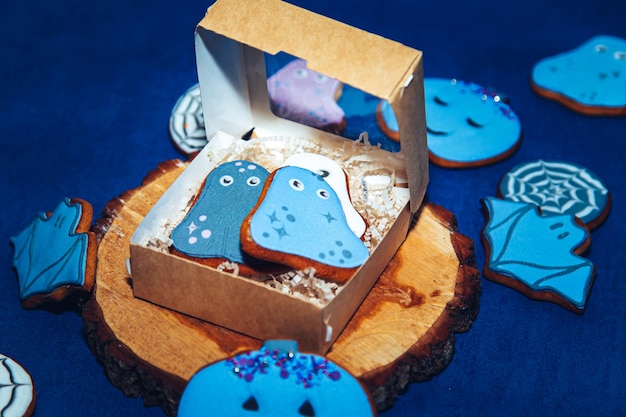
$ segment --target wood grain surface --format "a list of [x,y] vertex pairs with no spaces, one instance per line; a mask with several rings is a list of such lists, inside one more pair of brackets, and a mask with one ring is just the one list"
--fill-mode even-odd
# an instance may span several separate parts
[[[445,208],[427,202],[416,215],[408,237],[326,356],[356,376],[370,391],[379,410],[389,408],[408,383],[427,380],[444,370],[451,360],[454,352],[454,334],[467,331],[478,313],[480,289],[480,275],[475,266],[473,241],[458,233],[455,216]],[[128,396],[142,396],[146,405],[160,406],[166,415],[175,416],[178,401],[186,383],[199,368],[244,350],[257,349],[262,345],[261,341],[135,298],[132,291],[132,280],[127,268],[127,260],[130,256],[129,241],[135,229],[152,206],[187,165],[183,161],[171,160],[161,164],[147,175],[141,185],[111,200],[93,228],[99,241],[95,288],[82,310],[87,342],[103,366],[111,382]]]

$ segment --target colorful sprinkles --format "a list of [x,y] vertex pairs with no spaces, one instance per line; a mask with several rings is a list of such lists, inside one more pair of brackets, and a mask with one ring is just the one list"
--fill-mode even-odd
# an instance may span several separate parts
[[263,348],[258,351],[251,351],[233,357],[225,361],[226,366],[231,367],[233,372],[240,378],[250,383],[256,375],[266,374],[272,369],[277,369],[282,379],[294,378],[296,384],[308,389],[319,385],[326,378],[336,382],[342,377],[338,367],[323,357],[299,353],[291,351],[285,352]]
[[498,104],[498,108],[505,117],[510,120],[516,120],[517,117],[508,104],[508,98],[495,90],[491,88],[481,86],[481,85],[470,82],[461,81],[456,79],[451,79],[451,85],[459,85],[467,89],[472,93],[480,97],[484,103],[491,99],[494,103]]

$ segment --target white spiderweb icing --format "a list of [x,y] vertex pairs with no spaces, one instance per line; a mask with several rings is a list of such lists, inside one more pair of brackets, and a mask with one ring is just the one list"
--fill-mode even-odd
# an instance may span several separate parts
[[5,417],[21,417],[26,414],[33,399],[33,385],[32,380],[26,371],[16,362],[10,358],[0,354],[0,416]]
[[592,220],[602,212],[606,203],[608,191],[604,184],[593,174],[586,169],[571,163],[557,162],[549,162],[540,160],[536,162],[525,164],[510,171],[505,177],[500,188],[503,198],[512,201],[530,203],[540,206],[544,215],[571,214],[576,216],[586,223]]

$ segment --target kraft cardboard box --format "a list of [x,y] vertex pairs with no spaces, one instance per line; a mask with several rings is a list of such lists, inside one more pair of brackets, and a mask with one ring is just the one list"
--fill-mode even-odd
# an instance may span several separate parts
[[[208,143],[154,206],[138,227],[131,239],[131,273],[135,296],[176,311],[214,323],[259,339],[293,339],[299,343],[301,350],[321,354],[328,351],[406,237],[412,216],[422,204],[428,180],[428,157],[426,141],[422,57],[421,52],[401,44],[355,28],[279,0],[219,0],[209,8],[197,27],[195,36],[197,65]],[[363,200],[374,207],[400,204],[377,230],[384,230],[367,260],[344,285],[319,283],[321,295],[289,292],[276,277],[247,277],[230,270],[214,269],[170,253],[168,248],[173,227],[183,219],[206,177],[219,163],[244,156],[258,158],[275,168],[292,152],[317,152],[332,156],[358,169],[352,184],[364,194]],[[393,153],[278,117],[270,110],[265,58],[281,52],[306,60],[308,68],[390,102],[398,122],[401,140],[401,152]],[[301,272],[290,276],[306,281],[305,288],[312,287]],[[253,129],[253,140],[242,140]],[[378,201],[377,188],[385,190]]]

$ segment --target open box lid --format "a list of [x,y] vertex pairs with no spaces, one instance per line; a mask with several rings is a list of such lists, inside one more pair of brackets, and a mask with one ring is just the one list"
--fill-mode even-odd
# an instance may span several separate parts
[[424,197],[428,180],[428,154],[426,140],[422,55],[420,51],[278,0],[218,0],[208,10],[196,30],[196,56],[207,137],[211,138],[218,130],[241,137],[253,128],[258,132],[298,137],[318,137],[328,140],[350,140],[275,116],[270,108],[265,61],[265,53],[274,55],[283,52],[305,60],[308,68],[338,80],[389,102],[398,122],[402,150],[393,156],[400,159],[405,166],[410,194],[410,207],[412,212],[417,211]]

